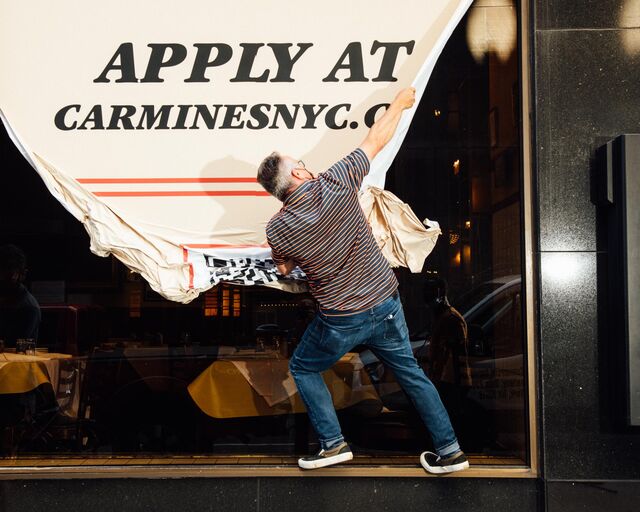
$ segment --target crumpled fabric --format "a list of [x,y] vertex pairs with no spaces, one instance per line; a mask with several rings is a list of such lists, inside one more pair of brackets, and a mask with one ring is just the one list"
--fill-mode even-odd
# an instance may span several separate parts
[[[181,290],[180,282],[188,272],[189,264],[182,262],[162,263],[171,251],[172,246],[170,242],[162,238],[149,235],[143,237],[141,232],[127,223],[113,210],[94,198],[74,180],[59,172],[50,164],[36,154],[33,154],[39,165],[47,169],[49,179],[48,186],[65,197],[62,201],[69,211],[82,221],[91,235],[91,251],[101,256],[113,254],[131,269],[141,274],[150,284],[153,289],[171,300],[186,302],[193,300],[203,289],[189,289],[187,293]],[[425,219],[426,228],[418,219],[409,206],[390,192],[370,185],[359,193],[359,200],[374,236],[385,257],[392,267],[405,266],[415,273],[421,272],[425,260],[432,250],[441,232],[437,222]],[[308,291],[305,274],[298,269],[290,276],[285,277],[277,274],[275,266],[270,259],[252,258],[237,258],[219,259],[198,252],[197,257],[189,257],[190,262],[206,269],[210,284],[206,289],[222,281],[246,285],[258,284],[295,293],[302,293]]]
[[439,224],[426,218],[423,225],[409,206],[392,193],[377,187],[370,186],[359,192],[359,201],[372,230],[373,235],[383,254],[392,267],[408,267],[413,274],[421,272],[426,258],[432,251],[441,232]]

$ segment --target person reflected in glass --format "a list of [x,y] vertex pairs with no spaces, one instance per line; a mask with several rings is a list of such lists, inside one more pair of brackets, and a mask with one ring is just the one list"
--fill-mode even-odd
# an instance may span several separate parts
[[37,340],[41,317],[41,310],[37,301],[24,285],[27,272],[27,261],[24,252],[17,246],[10,244],[0,246],[0,339],[4,340],[6,346],[15,347],[17,339],[28,339]]
[[376,242],[358,201],[358,192],[374,158],[393,137],[403,112],[415,104],[415,88],[406,88],[399,92],[384,114],[376,121],[359,147],[317,177],[309,171],[301,160],[274,152],[263,160],[258,169],[257,181],[271,194],[284,203],[282,209],[267,223],[266,232],[273,259],[282,275],[288,275],[297,265],[307,276],[311,293],[318,302],[320,309],[305,332],[289,363],[289,368],[320,443],[320,450],[315,455],[299,458],[298,465],[304,469],[314,469],[350,460],[353,455],[342,434],[331,396],[321,374],[357,345],[367,346],[393,371],[399,384],[409,395],[431,435],[436,453],[424,452],[419,459],[422,466],[431,473],[446,473],[467,468],[469,464],[461,449],[447,413],[435,388],[414,357],[398,292],[398,281]]
[[427,352],[429,363],[429,377],[437,388],[456,428],[463,414],[464,400],[472,384],[472,379],[468,361],[468,331],[465,319],[449,302],[447,295],[447,283],[442,277],[433,277],[426,280],[423,287],[423,296],[431,317],[431,331]]

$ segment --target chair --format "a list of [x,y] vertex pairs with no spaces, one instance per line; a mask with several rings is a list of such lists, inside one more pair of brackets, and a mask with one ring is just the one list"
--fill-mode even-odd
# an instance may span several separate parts
[[97,446],[97,437],[93,422],[87,417],[87,410],[83,402],[83,390],[87,365],[87,360],[79,358],[60,361],[56,389],[54,389],[55,400],[51,407],[39,410],[34,422],[35,430],[29,437],[31,438],[27,446],[33,444],[39,446],[41,450],[54,452],[95,450]]

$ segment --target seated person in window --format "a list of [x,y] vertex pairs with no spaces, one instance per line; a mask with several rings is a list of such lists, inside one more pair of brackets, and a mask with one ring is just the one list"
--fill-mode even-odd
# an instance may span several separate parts
[[11,244],[0,246],[0,339],[5,341],[6,346],[15,346],[17,339],[28,338],[37,339],[41,316],[39,304],[23,283],[27,272],[26,258],[22,250]]
[[445,280],[441,278],[430,278],[424,283],[424,299],[432,315],[432,321],[431,334],[428,354],[430,363],[429,377],[439,390],[445,405],[452,416],[456,416],[460,411],[463,399],[472,383],[468,360],[468,346],[467,325],[463,317],[449,302],[447,296],[447,285]]

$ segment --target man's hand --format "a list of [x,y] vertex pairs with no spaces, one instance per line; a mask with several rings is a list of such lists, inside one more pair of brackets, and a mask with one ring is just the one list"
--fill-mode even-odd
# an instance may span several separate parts
[[399,92],[394,100],[394,103],[397,103],[399,107],[403,110],[411,108],[415,102],[415,95],[416,91],[414,87],[409,87],[404,89]]
[[284,276],[288,275],[297,265],[296,264],[292,259],[287,260],[284,264],[278,264],[277,267],[278,272]]
[[415,88],[409,87],[400,91],[389,107],[379,120],[374,123],[365,139],[359,147],[365,152],[370,162],[377,154],[391,139],[397,127],[403,111],[412,107],[415,103]]

